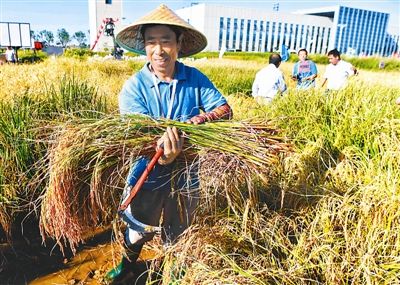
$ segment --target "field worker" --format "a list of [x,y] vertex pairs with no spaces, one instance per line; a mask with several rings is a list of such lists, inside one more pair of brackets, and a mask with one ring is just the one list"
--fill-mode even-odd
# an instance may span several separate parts
[[[121,47],[130,51],[146,55],[147,61],[143,67],[126,81],[119,95],[120,114],[144,114],[156,119],[165,118],[193,124],[199,124],[220,119],[231,119],[232,111],[226,100],[206,76],[198,70],[177,61],[178,58],[190,56],[203,50],[207,44],[206,37],[164,5],[159,7],[122,30],[116,35],[116,40]],[[114,280],[112,284],[119,284],[130,278],[137,278],[130,272],[135,270],[135,264],[145,242],[150,241],[155,235],[156,231],[148,231],[149,226],[158,227],[162,213],[161,239],[166,246],[174,243],[179,235],[191,224],[198,199],[199,180],[198,175],[198,166],[192,165],[177,175],[176,169],[183,166],[177,164],[176,159],[182,151],[183,139],[176,128],[168,128],[156,145],[160,146],[163,142],[164,155],[160,158],[143,186],[134,198],[128,208],[133,217],[126,230],[125,236],[126,254],[119,265],[107,274],[107,278]],[[146,157],[141,157],[134,162],[128,175],[124,195],[128,194],[150,160]]]
[[278,92],[282,93],[287,89],[282,72],[279,68],[282,60],[280,55],[276,53],[272,53],[269,58],[269,65],[257,72],[255,79],[252,86],[252,96],[261,104],[265,104],[271,102]]
[[315,87],[315,79],[317,76],[317,68],[314,62],[308,59],[307,60],[308,53],[306,49],[300,49],[298,52],[299,61],[294,65],[292,73],[292,79],[297,81],[297,89],[303,89],[303,90]]
[[357,69],[349,63],[343,60],[341,60],[339,51],[335,49],[328,52],[328,58],[330,63],[327,67],[324,76],[324,80],[321,87],[325,85],[326,81],[328,81],[327,88],[329,90],[338,90],[346,86],[348,77],[357,74]]
[[6,62],[10,63],[14,63],[16,62],[16,58],[14,49],[10,46],[8,46],[5,53]]
[[399,96],[396,100],[396,104],[399,105],[400,105],[400,98]]

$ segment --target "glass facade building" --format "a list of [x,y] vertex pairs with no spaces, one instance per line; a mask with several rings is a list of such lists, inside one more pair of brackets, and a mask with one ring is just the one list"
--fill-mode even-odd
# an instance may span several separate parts
[[399,36],[388,35],[387,30],[389,19],[389,14],[380,12],[340,6],[327,7],[308,10],[297,11],[296,13],[284,13],[276,11],[263,11],[256,9],[223,6],[204,4],[199,4],[177,10],[177,14],[204,33],[209,41],[206,50],[217,51],[224,47],[228,50],[256,52],[270,52],[279,50],[280,46],[284,44],[292,51],[296,52],[301,48],[306,48],[309,53],[315,53],[326,54],[329,50],[336,48],[342,53],[386,56],[398,51],[399,41]]
[[298,11],[303,14],[312,15],[330,18],[333,22],[332,29],[334,33],[331,46],[336,48],[342,53],[370,55],[378,54],[381,55],[387,55],[388,50],[386,44],[387,30],[389,19],[389,14],[385,13],[341,6],[335,6],[333,7],[321,8],[309,10]]

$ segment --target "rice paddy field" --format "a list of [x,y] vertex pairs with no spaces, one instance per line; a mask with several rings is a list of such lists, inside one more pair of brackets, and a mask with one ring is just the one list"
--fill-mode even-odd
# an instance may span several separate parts
[[[196,221],[173,247],[163,251],[158,237],[146,246],[142,259],[149,260],[151,284],[400,284],[400,109],[394,102],[400,95],[400,70],[384,71],[359,70],[359,75],[352,77],[347,88],[336,93],[327,93],[320,87],[325,66],[318,65],[317,89],[297,92],[294,82],[289,79],[293,63],[283,63],[281,67],[290,90],[268,105],[259,105],[251,96],[251,86],[256,72],[264,66],[266,61],[246,59],[201,59],[183,61],[203,71],[227,98],[234,111],[234,120],[197,126],[165,121],[157,122],[137,117],[121,120],[118,115],[117,97],[125,80],[144,65],[142,60],[113,61],[83,60],[59,57],[47,59],[39,64],[0,65],[0,284],[108,284],[102,276],[117,263],[121,253],[118,233],[124,227],[116,218],[116,211],[130,162],[135,156],[152,153],[150,146],[163,132],[167,126],[175,125],[187,133],[184,163],[196,156],[200,162],[201,198]],[[157,266],[162,259],[161,271]]]

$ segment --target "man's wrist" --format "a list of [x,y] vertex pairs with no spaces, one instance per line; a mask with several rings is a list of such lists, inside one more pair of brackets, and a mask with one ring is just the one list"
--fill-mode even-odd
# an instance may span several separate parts
[[168,165],[174,162],[177,157],[179,154],[178,155],[169,157],[168,158],[161,156],[158,161],[158,164],[163,165]]
[[158,164],[162,165],[166,165],[171,164],[174,160],[176,158],[172,159],[164,159],[160,157],[158,161]]

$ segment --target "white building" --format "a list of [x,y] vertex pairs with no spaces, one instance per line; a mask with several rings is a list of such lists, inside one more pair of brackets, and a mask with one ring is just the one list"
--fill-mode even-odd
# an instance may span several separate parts
[[[277,50],[283,43],[292,51],[297,51],[301,48],[306,48],[309,53],[315,53],[326,54],[329,50],[336,48],[342,53],[350,52],[357,53],[388,55],[392,52],[398,51],[398,37],[393,40],[386,32],[390,14],[340,6],[326,7],[309,10],[300,11],[296,13],[287,13],[249,8],[232,7],[204,4],[199,4],[177,10],[176,13],[205,34],[208,40],[208,45],[205,50],[212,51],[217,51],[223,48],[230,50],[262,52],[271,52]],[[390,48],[387,38],[392,39]],[[393,43],[397,38],[397,45]]]
[[111,36],[106,36],[105,31],[108,23],[112,22],[114,25],[115,31],[117,31],[121,28],[122,24],[122,0],[88,0],[89,8],[89,18],[90,40],[90,48],[96,51],[101,51],[105,49],[111,50],[114,48],[113,37]]
[[251,51],[258,52],[270,52],[278,49],[283,43],[291,50],[297,50],[301,48],[305,48],[311,53],[325,53],[328,48],[329,39],[332,26],[332,20],[324,17],[291,14],[274,11],[265,11],[256,9],[235,7],[226,7],[217,5],[200,4],[177,10],[177,14],[204,33],[208,40],[208,45],[205,50],[211,51],[215,51],[219,50],[224,46],[229,50]]

